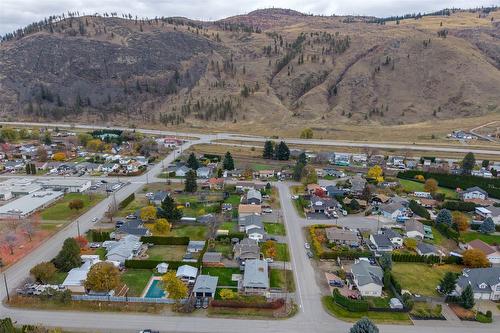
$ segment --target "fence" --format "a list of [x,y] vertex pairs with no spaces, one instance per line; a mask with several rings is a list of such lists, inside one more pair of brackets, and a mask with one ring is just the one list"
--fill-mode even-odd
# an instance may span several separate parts
[[[77,301],[90,301],[113,302],[119,302],[142,303],[165,304],[174,304],[175,300],[167,298],[154,298],[134,297],[112,296],[85,295],[72,295],[72,300]],[[186,301],[185,299],[180,301],[180,303],[185,303]]]

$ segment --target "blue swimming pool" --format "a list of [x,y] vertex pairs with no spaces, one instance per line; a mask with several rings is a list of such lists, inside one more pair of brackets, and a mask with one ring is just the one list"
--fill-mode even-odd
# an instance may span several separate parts
[[146,294],[145,295],[146,298],[161,298],[165,297],[165,292],[161,287],[161,280],[153,280]]

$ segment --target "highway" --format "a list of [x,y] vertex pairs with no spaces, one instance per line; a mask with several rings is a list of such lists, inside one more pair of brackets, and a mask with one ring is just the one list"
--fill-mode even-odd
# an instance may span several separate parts
[[[298,312],[294,317],[286,320],[217,319],[197,316],[195,312],[192,316],[174,315],[158,315],[130,313],[59,311],[39,311],[7,307],[3,302],[0,306],[0,317],[11,317],[19,323],[28,324],[43,324],[47,326],[64,328],[69,330],[85,332],[136,332],[141,329],[150,328],[163,332],[198,333],[232,333],[236,331],[259,333],[278,333],[287,332],[294,333],[313,332],[326,333],[337,332],[341,333],[348,332],[352,324],[341,321],[329,315],[325,312],[321,303],[321,291],[316,281],[314,269],[304,250],[305,237],[303,228],[308,222],[298,216],[292,202],[288,182],[278,182],[274,184],[278,189],[290,249],[291,263],[295,276]],[[8,285],[13,288],[28,276],[30,268],[40,262],[52,259],[59,251],[65,238],[77,236],[77,227],[75,221],[43,243],[40,247],[6,270]],[[491,333],[499,331],[497,325],[480,325],[468,323],[443,321],[441,322],[429,322],[412,326],[378,325],[381,332],[388,333],[406,332],[411,333],[468,333],[472,332]],[[171,152],[162,162],[157,164],[141,176],[129,178],[130,183],[115,192],[117,202],[140,189],[148,180],[156,180],[156,175],[161,172],[162,165],[170,163],[174,160],[175,152]],[[92,218],[103,216],[113,199],[111,195],[79,218],[81,233],[92,227]],[[219,136],[198,135],[189,133],[173,134],[199,138],[183,145],[182,149],[187,149],[192,145],[209,142]],[[6,295],[4,285],[0,282],[0,298],[4,299]],[[167,131],[158,133],[164,135]]]

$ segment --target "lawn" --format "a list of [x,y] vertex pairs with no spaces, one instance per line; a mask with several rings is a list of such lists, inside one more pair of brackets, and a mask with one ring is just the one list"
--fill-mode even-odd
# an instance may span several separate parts
[[138,210],[148,205],[148,200],[145,198],[137,198],[137,195],[135,199],[131,202],[124,208],[118,211],[116,215],[120,217],[124,217],[130,214],[134,213]]
[[241,196],[236,194],[232,194],[223,202],[225,203],[229,203],[233,205],[234,208],[240,204]]
[[182,237],[189,237],[191,241],[192,240],[204,240],[206,239],[207,227],[203,225],[182,225],[178,226],[174,226],[170,231],[167,236]]
[[[68,193],[60,200],[51,206],[47,208],[42,211],[41,216],[43,220],[55,220],[59,221],[66,220],[72,220],[76,218],[87,211],[92,207],[102,200],[105,196],[94,194],[90,196],[86,194],[76,193]],[[79,199],[83,201],[84,207],[78,211],[72,210],[68,207],[69,202],[76,199]]]
[[264,228],[266,232],[267,233],[271,235],[279,235],[283,236],[287,234],[286,233],[285,227],[283,224],[279,223],[264,223]]
[[471,231],[460,235],[462,236],[461,237],[461,238],[464,243],[467,243],[475,239],[479,239],[491,245],[496,244],[500,244],[500,235],[483,234],[478,232]]
[[[421,192],[425,191],[424,188],[424,183],[403,179],[398,179],[399,182],[406,191],[411,192]],[[446,188],[440,187],[438,187],[438,193],[443,193],[446,197],[448,199],[458,199],[458,194],[454,190]]]
[[202,269],[202,274],[207,274],[213,276],[217,276],[219,277],[218,282],[218,286],[221,287],[232,286],[236,287],[237,286],[237,282],[231,280],[232,274],[241,274],[239,268],[212,267],[206,267]]
[[152,271],[144,269],[127,269],[121,276],[121,281],[129,287],[128,296],[140,296],[147,284],[152,275]]
[[181,261],[186,252],[188,246],[180,245],[154,245],[147,250],[148,259],[153,260],[176,261]]
[[293,292],[295,291],[295,287],[293,274],[291,270],[287,270],[271,269],[270,272],[270,287],[273,288],[279,288],[283,290],[285,289],[285,281],[286,283],[286,288],[287,292]]
[[233,246],[230,244],[225,244],[221,242],[216,242],[214,250],[215,252],[219,252],[222,253],[223,256],[227,258],[232,258],[233,252]]
[[446,272],[450,271],[458,273],[462,271],[462,267],[457,265],[439,265],[429,266],[428,264],[420,263],[404,263],[396,262],[393,263],[392,272],[395,278],[400,284],[402,289],[409,290],[411,293],[418,294],[425,296],[434,296],[439,295],[435,289]]
[[255,163],[251,165],[251,169],[256,170],[254,171],[270,170],[274,169],[274,167],[269,165]]
[[370,307],[379,308],[389,308],[390,297],[366,297],[366,301],[372,306]]
[[[274,260],[279,261],[288,261],[290,260],[289,255],[287,244],[281,243],[275,243],[276,251],[276,256],[274,259]],[[262,245],[265,243],[260,243],[259,245],[262,249]]]
[[107,251],[106,250],[104,247],[100,247],[95,250],[95,254],[100,256],[100,260],[105,260],[106,258]]
[[223,230],[230,230],[228,231],[233,232],[236,226],[236,223],[231,221],[227,221],[229,222],[224,222],[219,225],[218,229]]
[[327,311],[328,313],[337,318],[349,322],[355,322],[364,317],[368,318],[376,323],[383,324],[398,324],[411,325],[412,323],[407,313],[401,312],[377,312],[373,311],[363,312],[351,312],[345,309],[334,302],[332,296],[324,296],[322,299],[323,306]]
[[57,271],[54,276],[49,282],[50,284],[59,285],[63,283],[66,278],[68,274],[67,272],[63,272]]
[[308,203],[300,197],[299,199],[293,200],[293,204],[300,218],[305,218],[304,206]]

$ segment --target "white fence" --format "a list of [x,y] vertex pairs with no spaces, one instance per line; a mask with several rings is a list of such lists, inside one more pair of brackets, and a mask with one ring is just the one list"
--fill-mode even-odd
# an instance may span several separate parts
[[[134,297],[112,296],[83,295],[72,295],[72,300],[77,301],[90,301],[113,302],[120,302],[143,303],[166,304],[174,304],[175,300],[167,298],[154,298]],[[185,303],[186,301],[185,299],[180,301],[180,303]]]

